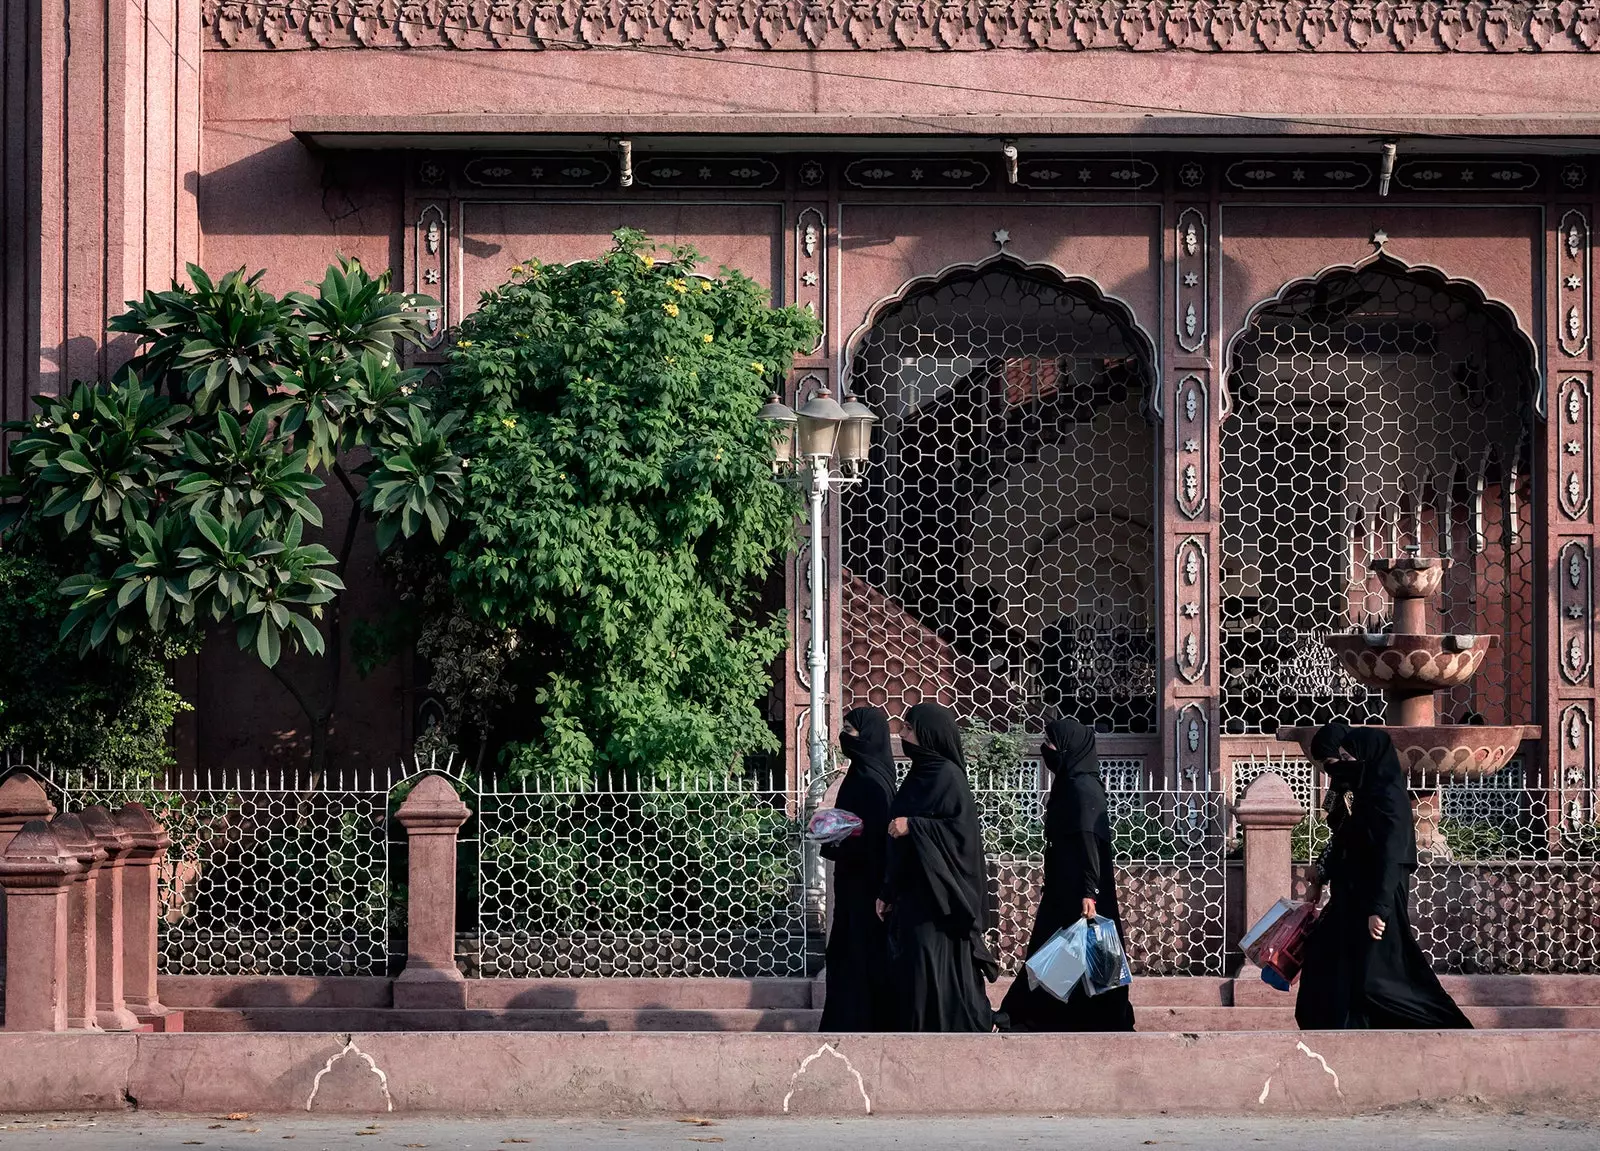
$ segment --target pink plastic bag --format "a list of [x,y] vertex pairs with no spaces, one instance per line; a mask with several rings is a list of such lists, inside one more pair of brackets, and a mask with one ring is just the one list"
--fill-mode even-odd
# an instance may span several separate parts
[[823,843],[836,843],[861,833],[862,821],[860,817],[850,812],[836,808],[825,808],[816,812],[809,822],[806,833],[807,838],[813,841]]

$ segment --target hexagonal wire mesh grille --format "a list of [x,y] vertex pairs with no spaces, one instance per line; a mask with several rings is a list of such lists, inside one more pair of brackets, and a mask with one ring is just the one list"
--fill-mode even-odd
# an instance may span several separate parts
[[802,840],[787,811],[791,797],[784,788],[716,777],[663,782],[618,776],[589,791],[484,782],[477,795],[478,814],[462,847],[476,854],[477,948],[458,957],[469,976],[522,978],[691,976],[704,977],[806,976],[808,959]]
[[1444,631],[1503,636],[1474,681],[1440,697],[1441,715],[1458,721],[1475,712],[1492,724],[1534,721],[1532,480],[1529,466],[1535,377],[1531,354],[1506,315],[1432,273],[1408,271],[1386,258],[1356,271],[1340,270],[1291,290],[1259,311],[1231,355],[1231,409],[1222,426],[1222,719],[1228,732],[1270,732],[1287,723],[1383,722],[1383,699],[1340,671],[1322,638],[1332,632],[1383,630],[1391,616],[1387,597],[1367,563],[1411,544],[1452,559],[1435,617]]
[[40,763],[18,763],[43,778],[62,812],[139,801],[166,827],[173,841],[160,876],[160,970],[167,975],[383,975],[389,970],[392,919],[400,911],[391,886],[387,804],[392,781],[387,772],[348,773],[313,786],[293,772],[173,774],[159,784],[56,768]]
[[1146,344],[1121,315],[1088,288],[1009,263],[954,274],[886,311],[861,340],[849,368],[850,388],[881,416],[866,480],[844,495],[842,524],[844,661],[844,706],[882,705],[896,718],[920,699],[937,699],[998,730],[1038,731],[1058,711],[1116,733],[1154,730],[1154,433],[1144,411],[1149,372]]

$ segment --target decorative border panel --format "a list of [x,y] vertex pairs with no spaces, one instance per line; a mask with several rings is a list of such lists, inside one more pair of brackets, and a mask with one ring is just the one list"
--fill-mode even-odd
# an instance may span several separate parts
[[1178,782],[1181,787],[1198,791],[1210,790],[1211,773],[1210,766],[1210,739],[1209,704],[1190,703],[1180,709],[1174,735],[1176,746],[1176,761],[1179,766]]
[[1557,309],[1558,341],[1562,352],[1569,357],[1583,356],[1588,350],[1591,336],[1592,309],[1590,281],[1591,259],[1591,238],[1588,220],[1582,211],[1574,209],[1567,212],[1561,220],[1558,250],[1558,283],[1561,303]]
[[1396,166],[1393,180],[1398,187],[1412,191],[1444,192],[1492,190],[1498,192],[1531,190],[1540,184],[1540,172],[1538,166],[1525,161],[1505,159],[1462,159],[1430,157],[1424,159],[1403,161]]
[[1579,830],[1594,819],[1593,795],[1596,782],[1594,768],[1593,723],[1588,700],[1567,705],[1561,712],[1558,760],[1560,775],[1557,788],[1560,799],[1559,819],[1564,830]]
[[1587,541],[1571,540],[1562,547],[1559,554],[1558,571],[1560,614],[1560,649],[1559,658],[1562,680],[1569,685],[1583,685],[1589,680],[1593,659],[1593,583],[1592,558]]
[[1209,666],[1209,568],[1206,538],[1191,535],[1180,542],[1176,552],[1178,578],[1175,599],[1178,623],[1175,662],[1177,674],[1183,682],[1193,684],[1204,680]]
[[1189,520],[1196,520],[1207,510],[1211,454],[1209,402],[1207,385],[1198,375],[1190,374],[1181,380],[1174,394],[1174,415],[1172,423],[1176,430],[1179,465],[1174,469],[1175,501],[1180,513]]
[[1175,275],[1175,329],[1177,343],[1185,352],[1198,352],[1204,348],[1208,335],[1209,259],[1208,227],[1205,211],[1191,207],[1182,211],[1178,218]]
[[832,51],[1044,49],[1054,51],[1113,49],[1255,52],[1377,52],[1592,51],[1600,42],[1600,12],[1594,5],[1528,0],[1374,4],[1316,0],[1251,4],[1129,0],[1054,5],[986,0],[958,4],[943,0],[811,0],[790,4],[680,0],[652,5],[635,0],[550,0],[540,3],[303,2],[260,4],[225,0],[201,0],[207,47],[243,49],[365,47],[541,50],[547,48],[648,47],[682,50]]
[[1561,382],[1557,405],[1560,447],[1557,468],[1558,503],[1563,514],[1568,519],[1575,520],[1585,517],[1590,510],[1592,474],[1592,401],[1587,378],[1572,375]]
[[969,156],[921,157],[899,156],[856,160],[846,165],[843,171],[844,182],[853,188],[895,190],[972,190],[988,185],[991,172],[988,165]]
[[1143,190],[1154,187],[1160,179],[1160,172],[1156,165],[1146,160],[1126,158],[1052,156],[1032,157],[1024,155],[1019,162],[1017,186],[1025,189],[1067,191]]
[[642,187],[685,190],[761,189],[778,184],[783,176],[780,167],[770,159],[747,156],[708,156],[704,157],[665,155],[647,158],[635,164],[636,182]]
[[828,281],[827,269],[828,237],[825,209],[810,205],[800,210],[796,218],[794,259],[795,277],[793,300],[814,314],[820,324],[817,343],[811,352],[821,348],[826,338],[827,315],[826,296]]
[[594,154],[545,154],[541,155],[497,155],[473,157],[461,165],[461,180],[465,186],[477,188],[534,188],[539,187],[581,189],[609,186],[614,176],[609,159]]
[[437,303],[424,309],[426,328],[425,346],[431,349],[438,346],[448,326],[447,302],[449,298],[449,212],[444,202],[426,202],[419,205],[413,235],[412,283],[414,293],[433,298]]
[[1374,170],[1370,162],[1344,157],[1335,160],[1321,159],[1252,159],[1233,162],[1225,171],[1224,178],[1229,187],[1241,190],[1300,191],[1355,191],[1367,188],[1373,182]]

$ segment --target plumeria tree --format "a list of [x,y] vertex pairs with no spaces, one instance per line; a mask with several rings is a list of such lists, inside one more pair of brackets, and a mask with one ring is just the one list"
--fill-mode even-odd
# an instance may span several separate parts
[[[421,340],[420,297],[404,297],[352,259],[330,267],[315,291],[276,297],[240,269],[215,280],[191,264],[189,285],[147,294],[110,326],[133,337],[138,350],[125,369],[110,381],[77,383],[63,395],[38,397],[32,419],[11,426],[10,474],[0,479],[5,548],[36,552],[61,574],[62,636],[76,639],[80,654],[149,652],[153,643],[195,649],[209,631],[229,631],[277,677],[308,718],[313,770],[326,766],[328,736],[340,696],[344,577],[364,519],[375,521],[381,547],[423,530],[442,543],[460,500],[461,470],[449,443],[456,416],[433,411],[398,357],[403,345]],[[299,682],[280,663],[285,650],[321,655],[319,682]],[[329,539],[323,509],[342,497],[347,504],[342,531]]]

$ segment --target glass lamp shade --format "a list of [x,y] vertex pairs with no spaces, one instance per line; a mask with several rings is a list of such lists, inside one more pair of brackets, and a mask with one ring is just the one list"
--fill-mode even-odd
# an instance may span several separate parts
[[835,401],[827,388],[823,388],[801,408],[798,414],[799,438],[799,447],[802,454],[808,457],[817,456],[827,457],[833,455],[841,427],[847,419],[844,408]]
[[757,416],[769,424],[776,449],[776,462],[780,467],[792,463],[795,451],[795,431],[798,418],[795,412],[782,402],[775,392],[769,401],[758,410]]
[[869,456],[872,425],[878,418],[866,405],[854,397],[847,395],[842,406],[846,419],[840,434],[838,449],[841,459],[858,464],[865,464]]

